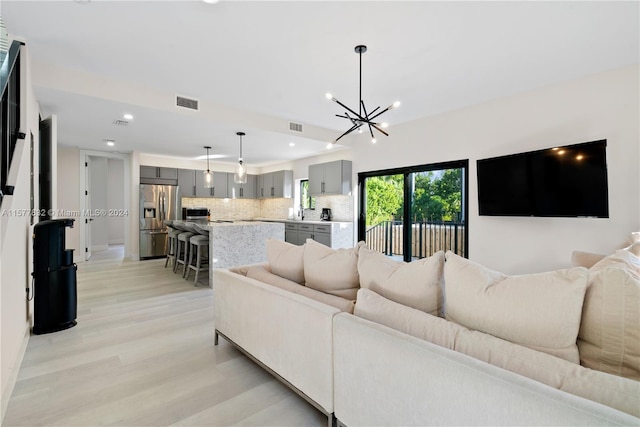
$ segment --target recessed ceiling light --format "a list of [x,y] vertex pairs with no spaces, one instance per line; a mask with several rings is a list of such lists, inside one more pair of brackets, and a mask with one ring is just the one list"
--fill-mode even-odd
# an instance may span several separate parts
[[114,140],[106,139],[105,140],[106,144],[109,146],[113,146],[115,145],[115,141]]
[[295,143],[294,142],[290,142],[289,145],[291,147],[295,146]]
[[131,120],[133,119],[133,115],[128,113],[125,113],[123,116],[124,119],[127,120]]
[[209,4],[213,4],[218,3],[219,0],[201,0],[205,3]]

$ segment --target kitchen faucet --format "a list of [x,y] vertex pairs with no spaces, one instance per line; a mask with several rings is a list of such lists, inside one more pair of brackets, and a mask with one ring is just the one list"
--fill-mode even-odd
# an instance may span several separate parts
[[304,213],[305,209],[301,203],[298,215],[300,216],[302,221],[304,220]]

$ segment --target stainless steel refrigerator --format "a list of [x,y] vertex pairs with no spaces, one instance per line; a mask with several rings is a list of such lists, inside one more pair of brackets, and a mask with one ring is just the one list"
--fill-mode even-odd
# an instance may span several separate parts
[[139,256],[141,260],[155,258],[163,257],[167,254],[168,235],[167,228],[164,221],[177,219],[177,207],[178,187],[173,185],[162,185],[140,184],[139,197],[139,211],[140,213],[139,224],[140,235],[139,240]]

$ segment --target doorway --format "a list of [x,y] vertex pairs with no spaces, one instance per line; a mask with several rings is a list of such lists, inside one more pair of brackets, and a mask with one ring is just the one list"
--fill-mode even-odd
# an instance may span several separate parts
[[81,168],[80,179],[80,204],[82,208],[80,226],[80,241],[84,248],[84,261],[88,260],[103,251],[113,251],[114,247],[121,247],[116,253],[121,253],[123,257],[130,253],[130,241],[129,237],[130,221],[130,194],[129,185],[130,179],[129,156],[124,154],[89,151],[80,151]]
[[416,166],[380,171],[359,173],[360,208],[358,230],[358,241],[365,241],[369,248],[406,262],[427,257],[441,250],[445,251],[450,250],[463,257],[468,257],[468,160]]

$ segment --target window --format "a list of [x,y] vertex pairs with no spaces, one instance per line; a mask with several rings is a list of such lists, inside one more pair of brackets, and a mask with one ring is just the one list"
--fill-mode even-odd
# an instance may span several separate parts
[[309,196],[309,183],[308,179],[306,180],[300,180],[300,204],[303,209],[315,209],[315,197]]
[[358,225],[358,240],[364,240],[369,248],[408,262],[413,260],[427,257],[440,250],[451,250],[459,255],[468,257],[468,216],[467,212],[468,192],[468,160],[417,166],[381,171],[359,173],[360,206],[360,221]]

